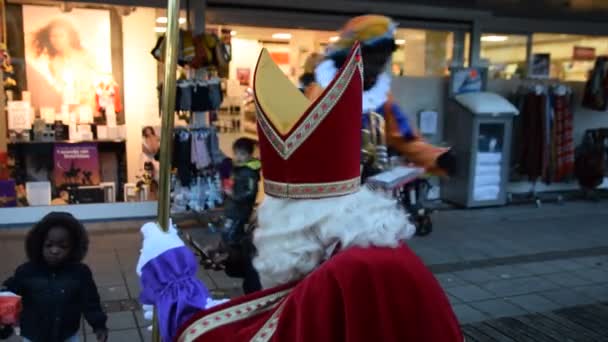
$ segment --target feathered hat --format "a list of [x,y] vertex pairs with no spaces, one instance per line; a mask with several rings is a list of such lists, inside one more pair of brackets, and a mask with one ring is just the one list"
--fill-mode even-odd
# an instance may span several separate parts
[[274,62],[266,49],[261,52],[254,75],[254,86],[255,100],[258,111],[257,122],[265,193],[274,197],[303,199],[322,198],[345,195],[355,192],[360,188],[360,142],[362,94],[362,64],[359,44],[355,43],[346,61],[322,95],[313,102],[307,99]]
[[374,44],[380,41],[394,39],[394,35],[396,31],[397,24],[388,17],[380,15],[365,15],[352,18],[347,22],[341,30],[338,40],[328,47],[327,55],[347,51],[358,41],[365,46]]

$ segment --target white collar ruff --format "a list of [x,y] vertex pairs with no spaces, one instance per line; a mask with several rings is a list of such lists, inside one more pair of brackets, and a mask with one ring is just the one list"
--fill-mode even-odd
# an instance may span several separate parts
[[[387,72],[383,72],[378,76],[375,85],[364,92],[362,101],[363,103],[363,113],[367,113],[376,110],[386,102],[391,88],[391,77]],[[338,69],[335,65],[334,61],[330,59],[326,59],[317,66],[315,70],[315,80],[322,88],[326,88],[334,78],[338,71]]]

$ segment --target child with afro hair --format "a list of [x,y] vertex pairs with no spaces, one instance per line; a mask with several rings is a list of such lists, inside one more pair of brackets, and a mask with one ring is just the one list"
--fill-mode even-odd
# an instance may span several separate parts
[[[13,276],[4,282],[1,291],[10,291],[22,297],[23,310],[20,316],[21,335],[24,341],[39,342],[52,342],[77,341],[82,315],[92,327],[98,341],[106,341],[108,335],[106,325],[107,317],[102,309],[99,295],[90,268],[82,262],[87,253],[89,240],[84,226],[69,213],[59,212],[52,212],[41,219],[28,233],[25,244],[28,261],[18,267]],[[4,339],[12,333],[12,327],[1,327]]]

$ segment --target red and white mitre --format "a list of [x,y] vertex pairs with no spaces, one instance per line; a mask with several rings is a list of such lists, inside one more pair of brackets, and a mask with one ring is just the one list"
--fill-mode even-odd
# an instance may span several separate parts
[[350,194],[356,192],[360,185],[360,165],[361,114],[363,86],[363,68],[359,44],[355,44],[342,68],[320,96],[313,102],[306,98],[273,61],[267,50],[262,51],[257,64],[254,77],[254,87],[255,99],[258,111],[258,132],[264,179],[264,190],[267,195],[282,198],[305,199],[325,198]]

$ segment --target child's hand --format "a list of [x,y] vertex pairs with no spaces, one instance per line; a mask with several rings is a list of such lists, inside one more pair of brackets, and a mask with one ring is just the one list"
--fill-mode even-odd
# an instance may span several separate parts
[[106,342],[108,338],[108,331],[106,330],[99,330],[95,332],[97,340],[97,342]]

